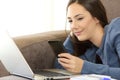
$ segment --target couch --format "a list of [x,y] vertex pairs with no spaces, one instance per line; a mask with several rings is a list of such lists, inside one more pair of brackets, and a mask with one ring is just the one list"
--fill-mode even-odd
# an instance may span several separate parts
[[[67,34],[65,30],[59,30],[57,31],[51,31],[40,33],[25,35],[23,36],[13,37],[13,39],[20,50],[28,63],[33,70],[37,69],[41,69],[54,68],[53,65],[55,58],[56,58],[55,55],[52,50],[47,41],[50,40],[59,40],[64,41],[67,36],[69,33],[68,31]],[[120,9],[119,9],[120,7],[119,2],[120,4],[120,0],[101,0],[103,3],[107,11],[107,13],[109,21],[114,18],[120,16]],[[3,65],[0,60],[0,80],[26,80],[26,79],[14,76],[9,74],[9,72],[5,69],[4,65]]]

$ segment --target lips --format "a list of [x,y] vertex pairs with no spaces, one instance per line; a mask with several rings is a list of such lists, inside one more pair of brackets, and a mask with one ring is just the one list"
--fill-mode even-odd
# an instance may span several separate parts
[[80,35],[80,32],[74,32],[75,35],[78,36]]
[[83,31],[84,30],[75,32],[73,33],[77,36],[80,36]]

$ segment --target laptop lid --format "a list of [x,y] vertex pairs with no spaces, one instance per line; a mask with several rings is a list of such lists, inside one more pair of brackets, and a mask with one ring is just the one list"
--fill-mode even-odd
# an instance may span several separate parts
[[7,31],[3,30],[0,30],[0,38],[1,36],[0,43],[0,59],[5,67],[8,71],[9,72],[12,74],[13,74],[29,78],[33,79],[33,75],[34,75],[31,69],[28,64],[24,58],[22,54],[18,48],[17,46],[12,39],[8,34]]

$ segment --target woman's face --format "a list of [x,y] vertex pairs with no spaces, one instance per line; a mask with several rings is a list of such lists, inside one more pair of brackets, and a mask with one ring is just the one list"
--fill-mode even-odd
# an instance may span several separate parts
[[100,21],[96,19],[98,18],[93,17],[84,7],[79,4],[75,3],[71,4],[68,8],[67,15],[68,20],[70,24],[70,27],[72,32],[78,39],[80,41],[90,40],[93,36],[94,37],[95,34],[97,30],[97,26],[99,22]]

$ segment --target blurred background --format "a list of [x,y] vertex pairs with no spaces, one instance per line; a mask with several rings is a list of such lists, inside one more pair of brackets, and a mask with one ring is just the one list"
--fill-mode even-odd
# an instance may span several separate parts
[[63,30],[65,29],[66,21],[66,8],[68,0],[0,0],[0,28],[5,28],[9,33],[12,37],[18,36],[31,34],[44,32],[48,31],[57,30]]

